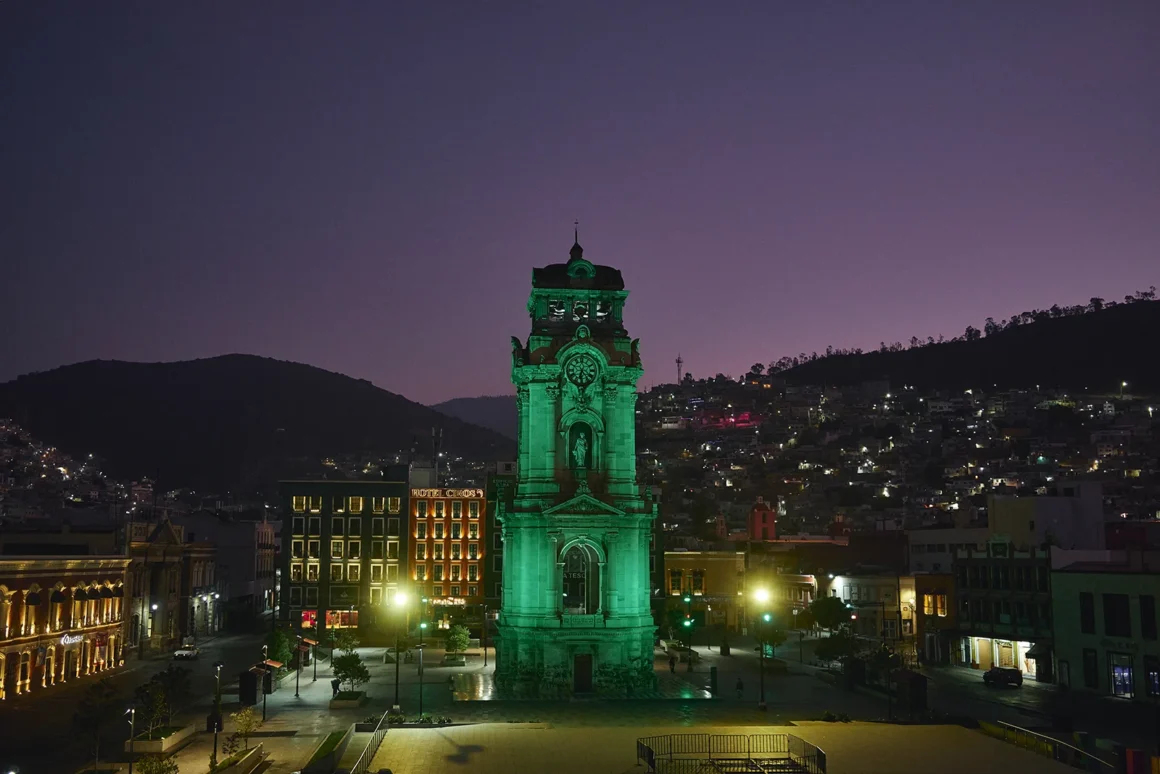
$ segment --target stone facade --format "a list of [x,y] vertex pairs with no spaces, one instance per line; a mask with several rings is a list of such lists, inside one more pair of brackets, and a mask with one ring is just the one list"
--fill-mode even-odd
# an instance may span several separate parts
[[651,684],[655,628],[650,609],[650,540],[657,507],[636,483],[635,415],[636,387],[642,368],[636,340],[630,340],[623,326],[622,311],[627,294],[619,271],[587,262],[577,242],[568,262],[535,270],[528,308],[533,328],[526,344],[512,338],[512,380],[516,387],[519,416],[519,451],[516,490],[512,503],[497,502],[504,543],[503,598],[496,645],[499,683],[578,694],[608,687]]

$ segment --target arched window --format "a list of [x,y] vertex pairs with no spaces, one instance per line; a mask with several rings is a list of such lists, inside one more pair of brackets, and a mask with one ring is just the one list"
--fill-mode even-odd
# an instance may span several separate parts
[[577,544],[568,548],[563,557],[563,609],[566,614],[597,614],[600,610],[600,569],[599,556],[591,546],[584,544]]

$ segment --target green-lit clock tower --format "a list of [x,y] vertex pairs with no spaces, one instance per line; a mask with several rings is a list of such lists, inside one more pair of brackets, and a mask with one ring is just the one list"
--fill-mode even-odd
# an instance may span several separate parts
[[627,293],[620,271],[586,261],[577,238],[567,263],[535,269],[528,309],[533,327],[526,344],[512,337],[512,380],[516,387],[519,417],[517,489],[511,505],[500,508],[504,544],[503,605],[498,621],[497,666],[499,683],[546,692],[587,692],[606,686],[644,686],[653,684],[654,625],[650,612],[649,550],[655,506],[636,483],[635,432],[636,383],[643,373],[636,340],[629,338],[622,318]]

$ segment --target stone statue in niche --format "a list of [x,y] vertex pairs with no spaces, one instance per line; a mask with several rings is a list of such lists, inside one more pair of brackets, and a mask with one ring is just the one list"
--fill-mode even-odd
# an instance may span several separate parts
[[582,424],[575,424],[570,432],[569,454],[571,465],[573,469],[581,470],[590,468],[590,455],[591,445],[588,426]]

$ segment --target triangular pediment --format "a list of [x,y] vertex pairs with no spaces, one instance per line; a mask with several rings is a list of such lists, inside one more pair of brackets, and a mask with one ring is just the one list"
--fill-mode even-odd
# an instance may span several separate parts
[[583,515],[626,516],[625,512],[588,494],[580,494],[564,502],[551,507],[543,511],[544,515],[567,515],[572,514]]

